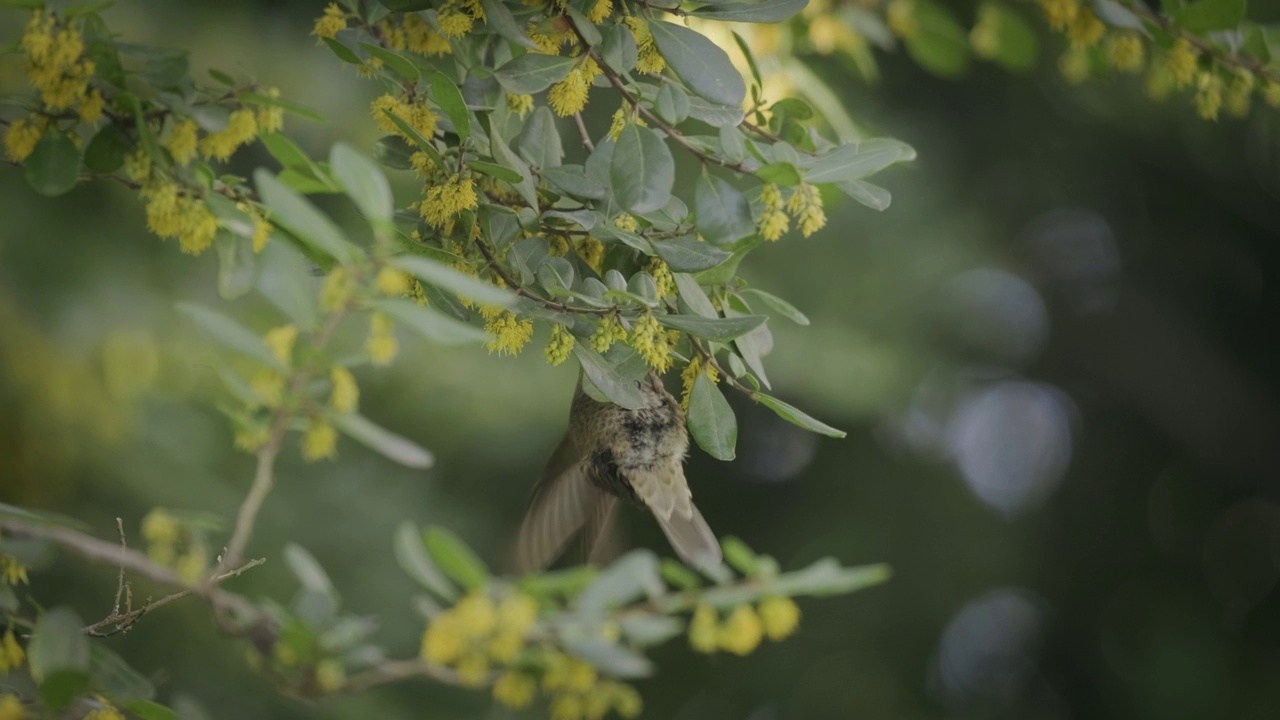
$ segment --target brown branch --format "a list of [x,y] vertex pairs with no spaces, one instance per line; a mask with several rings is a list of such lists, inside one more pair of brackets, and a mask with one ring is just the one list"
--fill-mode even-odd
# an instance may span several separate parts
[[[408,660],[397,660],[389,661],[353,676],[344,684],[343,689],[350,692],[356,692],[377,686],[413,678],[425,678],[437,680],[452,685],[462,684],[456,671],[429,663],[416,658]],[[497,677],[497,673],[490,673],[485,684],[493,682]]]
[[572,306],[542,297],[531,292],[509,274],[497,259],[492,250],[482,238],[477,238],[474,242],[484,256],[490,267],[509,288],[518,295],[534,301],[549,309],[557,312],[593,315],[605,315],[615,312],[617,308],[583,308]]
[[[113,613],[100,621],[84,628],[83,632],[93,637],[106,638],[127,631],[147,614],[156,609],[182,598],[195,594],[195,588],[188,588],[149,602],[138,610],[130,609],[123,614],[119,613],[118,603]],[[215,585],[230,578],[237,577],[244,572],[265,563],[265,559],[253,559],[232,571],[211,576],[205,583],[209,585]],[[123,566],[120,574],[123,578]],[[104,631],[108,626],[112,629]]]
[[590,137],[584,121],[580,112],[572,114],[582,142],[584,146],[589,152],[593,152],[595,148],[594,144]]

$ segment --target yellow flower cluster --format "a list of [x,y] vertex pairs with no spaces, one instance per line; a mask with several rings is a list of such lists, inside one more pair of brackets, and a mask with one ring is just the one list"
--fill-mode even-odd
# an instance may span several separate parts
[[[270,104],[261,104],[257,109],[256,119],[259,133],[271,133],[278,132],[283,128],[284,112],[282,107]],[[272,87],[265,90],[264,94],[270,98],[277,98],[281,95],[279,89]]]
[[541,687],[551,695],[550,716],[552,720],[601,720],[612,710],[625,718],[636,717],[642,709],[642,701],[637,691],[629,685],[615,681],[601,679],[594,667],[583,661],[556,651],[551,651],[545,656]]
[[40,115],[32,115],[26,118],[18,120],[11,124],[5,134],[4,143],[7,157],[16,162],[21,162],[30,156],[49,124],[48,118]]
[[721,624],[717,611],[703,604],[695,609],[688,631],[691,647],[698,652],[711,653],[721,650],[740,655],[746,655],[755,650],[766,635],[772,641],[780,641],[794,632],[798,625],[800,616],[799,607],[788,597],[771,597],[761,601],[758,610],[747,604],[736,607]]
[[566,326],[555,322],[552,327],[552,333],[544,351],[545,358],[550,365],[557,366],[561,364],[569,357],[576,343],[576,339]]
[[255,452],[265,445],[270,438],[270,432],[267,424],[257,417],[248,417],[236,419],[236,431],[234,437],[234,444],[236,448],[251,453]]
[[99,695],[97,699],[100,706],[95,708],[85,715],[83,720],[125,720],[125,716],[116,708]]
[[614,343],[623,342],[627,339],[628,333],[616,315],[608,315],[603,319],[590,339],[591,348],[600,353],[607,352]]
[[412,288],[411,280],[407,274],[393,267],[382,267],[376,276],[375,283],[379,291],[387,295],[398,297],[408,294]]
[[1223,102],[1224,83],[1217,73],[1211,70],[1200,73],[1197,80],[1197,91],[1194,98],[1194,102],[1198,115],[1204,119],[1212,121],[1217,121]]
[[198,581],[207,567],[206,548],[197,535],[189,530],[181,521],[164,508],[153,508],[143,519],[141,525],[142,536],[147,542],[147,554],[157,564],[174,568],[184,583],[190,585]]
[[177,236],[183,253],[199,254],[211,244],[218,230],[217,220],[201,198],[197,197],[170,181],[159,181],[144,186],[140,193],[147,201],[146,212],[149,229],[163,239]]
[[1179,37],[1168,51],[1167,62],[1167,67],[1177,88],[1181,88],[1191,83],[1195,79],[1198,63],[1198,52],[1186,38]]
[[529,95],[506,93],[505,97],[507,109],[523,119],[533,107],[533,97]]
[[548,104],[557,115],[564,117],[580,112],[586,105],[592,80],[602,72],[593,58],[589,57],[579,64],[562,80],[551,87],[547,95]]
[[[55,15],[37,10],[27,24],[21,45],[26,57],[26,73],[29,80],[41,93],[43,103],[48,110],[60,110],[87,100],[88,84],[95,70],[94,62],[84,58],[85,46],[83,36],[71,22],[62,22]],[[92,103],[102,103],[100,95]],[[102,106],[98,105],[99,116]]]
[[332,369],[330,375],[332,386],[329,402],[330,406],[339,412],[345,413],[354,411],[358,405],[359,397],[359,388],[353,375],[347,368],[339,366]]
[[585,264],[586,264],[598,273],[602,272],[602,267],[605,251],[604,245],[599,239],[589,236],[584,236],[578,243],[576,247],[576,251]]
[[332,658],[327,658],[316,663],[315,674],[316,685],[326,694],[332,694],[342,689],[346,682],[346,674],[345,669],[341,662]]
[[177,164],[185,167],[195,155],[198,142],[198,126],[194,120],[186,119],[175,124],[162,144],[169,152]]
[[262,404],[268,407],[277,407],[282,403],[285,387],[285,379],[280,373],[268,368],[262,368],[250,379],[250,386],[255,395],[261,400]]
[[460,39],[470,32],[476,20],[485,20],[483,8],[478,0],[447,0],[439,10],[438,19],[441,34],[447,38]]
[[613,220],[613,225],[620,229],[631,232],[636,232],[638,229],[638,222],[633,216],[625,212],[620,212]]
[[816,186],[803,182],[792,195],[787,204],[788,211],[798,222],[801,231],[804,237],[808,237],[826,225],[826,221],[821,194]]
[[647,24],[640,17],[628,16],[623,20],[631,31],[637,46],[638,56],[636,67],[638,72],[656,74],[661,73],[666,67],[665,60],[660,53]]
[[5,673],[21,667],[25,659],[24,649],[18,643],[13,629],[9,626],[0,642],[0,673]]
[[1141,37],[1134,31],[1121,31],[1113,34],[1108,38],[1106,50],[1108,59],[1112,66],[1123,72],[1136,72],[1142,68],[1145,50]]
[[[18,696],[10,694],[4,694],[0,696],[0,720],[25,720],[28,716],[25,708]],[[0,672],[4,672],[4,668],[0,668]]]
[[[530,596],[520,593],[509,594],[497,604],[484,592],[473,592],[431,621],[423,634],[420,655],[427,662],[454,668],[463,684],[474,687],[485,685],[492,665],[509,666],[518,659],[525,647],[526,640],[537,618],[537,604]],[[504,691],[510,693],[513,688],[507,687]]]
[[686,366],[681,375],[683,387],[681,403],[682,409],[687,410],[692,389],[697,377],[705,372],[711,382],[716,384],[719,380],[719,373],[716,367],[706,362],[701,355],[695,355]]
[[2,580],[7,584],[12,586],[29,583],[27,568],[13,556],[0,554],[0,580]]
[[425,138],[431,138],[437,127],[438,120],[434,113],[423,103],[411,103],[402,98],[397,98],[389,94],[383,94],[371,103],[371,112],[380,129],[386,132],[399,135],[412,142],[409,138],[387,114],[389,112],[403,121]]
[[671,354],[673,344],[671,338],[664,330],[654,315],[647,312],[638,319],[633,327],[630,344],[655,371],[662,373],[669,369],[673,361]]
[[599,24],[609,17],[612,13],[613,9],[613,0],[596,0],[590,11],[587,14],[588,19],[593,23]]
[[1252,95],[1255,85],[1254,75],[1245,69],[1237,69],[1227,90],[1225,98],[1225,106],[1228,113],[1235,117],[1243,117],[1247,115],[1250,109]]
[[675,298],[678,293],[673,275],[668,265],[660,257],[654,257],[646,264],[645,269],[654,279],[659,299],[666,298]]
[[413,13],[407,13],[404,17],[404,25],[405,49],[426,56],[438,56],[451,53],[451,47],[447,39],[440,34],[418,15]]
[[555,32],[548,34],[541,32],[537,22],[530,21],[525,32],[537,47],[537,52],[552,55],[558,54],[561,46],[569,39],[569,34],[565,32]]
[[769,241],[776,241],[790,228],[790,221],[783,208],[783,203],[780,190],[775,184],[769,183],[764,186],[761,193],[761,200],[763,204],[763,210],[758,221],[758,232],[765,239]]
[[346,12],[336,3],[329,3],[326,7],[322,16],[316,22],[312,33],[320,38],[334,39],[339,31],[347,28]]
[[420,214],[433,227],[440,228],[451,222],[456,214],[465,210],[474,209],[477,205],[477,198],[472,177],[454,173],[444,184],[436,184],[428,188],[426,196],[420,205]]
[[1079,0],[1040,0],[1040,4],[1052,29],[1059,31],[1065,31],[1075,19],[1080,9]]
[[1059,59],[1058,64],[1060,71],[1067,82],[1074,85],[1084,82],[1089,77],[1091,61],[1088,48],[1077,45],[1071,45]]
[[314,417],[309,420],[307,429],[302,437],[302,456],[307,462],[312,462],[322,459],[333,459],[336,455],[336,448],[337,434],[333,426],[320,417]]
[[1067,37],[1073,45],[1081,47],[1090,47],[1096,44],[1102,37],[1105,32],[1105,27],[1090,8],[1085,7],[1078,10],[1067,29]]
[[991,60],[999,54],[1000,46],[1001,14],[998,7],[990,2],[985,2],[977,8],[976,22],[969,35],[970,44],[978,56]]
[[398,350],[398,343],[394,335],[392,322],[385,314],[376,312],[370,316],[370,332],[365,344],[365,349],[374,365],[383,366],[388,365],[394,358]]
[[514,313],[496,308],[484,307],[481,312],[486,321],[484,329],[491,336],[485,345],[489,352],[514,356],[519,354],[532,337],[533,325],[531,320],[518,318]]
[[916,13],[915,0],[891,0],[886,7],[886,22],[892,32],[902,38],[910,38],[917,33],[919,28]]
[[264,335],[264,342],[273,355],[281,363],[287,366],[291,365],[293,348],[298,335],[298,330],[296,326],[289,324],[272,329]]
[[214,159],[226,162],[238,147],[251,141],[256,135],[258,131],[257,117],[251,108],[241,108],[231,113],[226,126],[221,130],[208,134],[197,143],[201,154],[205,159]]

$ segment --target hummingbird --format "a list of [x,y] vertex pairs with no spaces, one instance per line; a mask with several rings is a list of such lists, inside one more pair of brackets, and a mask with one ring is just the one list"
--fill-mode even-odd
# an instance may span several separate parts
[[553,454],[534,492],[516,542],[516,561],[520,573],[544,570],[560,555],[573,535],[581,529],[583,545],[589,551],[599,546],[619,498],[650,510],[678,556],[689,565],[702,568],[719,566],[722,556],[718,541],[694,503],[682,467],[689,445],[684,413],[678,401],[664,387],[658,375],[651,373],[638,383],[643,402],[639,409],[627,409],[608,402],[598,402],[584,391],[581,375],[573,396],[567,433]]

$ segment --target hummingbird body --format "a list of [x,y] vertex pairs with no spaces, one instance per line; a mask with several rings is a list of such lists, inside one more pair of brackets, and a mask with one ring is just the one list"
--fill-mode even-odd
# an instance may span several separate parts
[[650,509],[680,557],[692,566],[718,565],[721,558],[718,542],[694,504],[682,469],[689,444],[682,409],[657,376],[652,374],[638,384],[645,404],[634,410],[596,401],[584,392],[580,380],[571,405],[568,432],[547,467],[535,493],[518,538],[517,557],[522,572],[542,570],[553,561],[576,531],[582,528],[588,548],[596,544],[619,497]]

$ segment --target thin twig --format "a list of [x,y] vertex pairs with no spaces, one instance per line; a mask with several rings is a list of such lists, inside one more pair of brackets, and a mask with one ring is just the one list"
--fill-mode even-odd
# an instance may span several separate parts
[[580,135],[581,140],[584,146],[589,152],[593,152],[595,148],[594,144],[590,137],[584,121],[580,112],[573,113],[573,115],[576,126]]
[[[151,611],[182,598],[195,594],[196,589],[192,587],[168,595],[147,604],[140,608],[121,614],[116,610],[109,616],[98,622],[84,628],[83,632],[91,636],[103,638],[112,636],[128,630]],[[250,561],[232,571],[211,576],[206,584],[214,585],[231,578],[237,577],[244,572],[265,563],[265,559],[259,558]],[[103,631],[103,628],[112,626],[111,630]]]
[[[460,679],[457,673],[453,670],[428,663],[420,659],[398,660],[389,661],[351,677],[343,686],[345,691],[356,692],[377,686],[417,677],[428,678],[454,685],[460,684]],[[496,681],[497,674],[491,672],[487,682]]]
[[474,242],[485,258],[489,265],[504,283],[516,294],[536,302],[551,310],[559,312],[595,315],[605,315],[615,312],[615,308],[582,308],[568,305],[539,296],[526,289],[522,284],[511,276],[497,259],[492,250],[483,239],[477,238]]
[[[125,568],[120,566],[118,576],[117,589],[112,611],[112,616],[118,616],[120,613],[120,607],[122,595],[125,587]],[[116,518],[120,541],[121,550],[127,550],[127,543],[122,519],[118,517]]]

